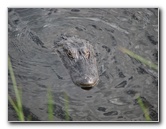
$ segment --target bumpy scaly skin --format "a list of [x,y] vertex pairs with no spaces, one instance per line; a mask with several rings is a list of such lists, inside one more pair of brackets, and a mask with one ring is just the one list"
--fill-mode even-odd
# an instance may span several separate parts
[[98,72],[95,55],[93,47],[87,40],[81,39],[76,36],[70,37],[62,36],[60,42],[58,42],[56,43],[57,47],[57,52],[59,53],[62,60],[65,66],[68,70],[72,79],[73,82],[77,85],[83,87],[81,88],[92,87],[98,84],[99,79]]

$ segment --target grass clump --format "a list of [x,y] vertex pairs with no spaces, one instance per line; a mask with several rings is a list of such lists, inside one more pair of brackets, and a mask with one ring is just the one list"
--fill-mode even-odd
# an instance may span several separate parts
[[[16,102],[14,101],[13,100],[10,95],[8,95],[8,99],[10,103],[16,112],[17,115],[19,120],[21,121],[25,121],[25,117],[23,111],[22,103],[21,98],[21,94],[22,94],[17,85],[14,73],[11,62],[10,57],[8,57],[8,67],[10,75],[12,81],[13,87],[15,94],[16,98]],[[48,119],[49,121],[53,121],[54,120],[53,103],[53,98],[51,92],[52,91],[48,88],[47,96],[48,102]],[[68,121],[69,121],[70,117],[69,119],[68,106],[68,97],[66,93],[64,93],[65,103],[64,102],[65,110],[65,120]],[[32,120],[32,116],[29,114],[26,119],[26,120],[30,121]]]

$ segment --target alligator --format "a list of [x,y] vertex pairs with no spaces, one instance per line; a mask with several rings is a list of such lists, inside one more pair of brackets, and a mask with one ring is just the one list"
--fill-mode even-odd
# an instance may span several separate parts
[[67,69],[68,69],[70,76],[74,84],[78,85],[79,86],[83,89],[90,89],[96,85],[97,85],[99,81],[99,77],[98,72],[96,59],[93,47],[90,43],[89,41],[79,38],[77,35],[73,36],[71,36],[61,35],[60,39],[58,42],[54,42],[54,47],[62,60],[63,63],[66,68]]

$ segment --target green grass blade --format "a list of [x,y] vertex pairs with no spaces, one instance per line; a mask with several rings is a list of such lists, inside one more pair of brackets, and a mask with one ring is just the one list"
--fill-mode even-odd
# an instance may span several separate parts
[[145,118],[147,121],[151,121],[151,119],[149,115],[149,109],[146,107],[145,106],[143,103],[141,97],[140,99],[140,95],[137,99],[137,101],[143,112],[145,116]]
[[[14,102],[10,96],[8,96],[8,99],[11,104],[16,112],[18,113],[19,111],[16,104]],[[19,117],[19,114],[18,115]]]
[[127,54],[132,57],[144,64],[157,71],[158,71],[158,65],[155,64],[150,61],[149,61],[142,57],[138,55],[127,49],[123,47],[119,46],[118,49],[124,53]]
[[21,114],[22,114],[18,108],[17,107],[17,106],[11,98],[12,97],[8,96],[9,101],[13,107],[16,112],[17,116],[18,116],[19,120],[22,120]]
[[[10,59],[10,57],[8,57],[8,67],[10,74],[13,85],[13,86],[15,93],[17,103],[17,107],[19,114],[19,119],[20,121],[24,121],[24,117],[22,109],[22,105],[20,95],[20,93],[18,89],[16,81],[13,70],[12,65]],[[10,96],[9,98],[10,100],[8,101],[12,102]]]
[[69,108],[69,104],[67,103],[69,103],[67,94],[65,93],[64,92],[65,104],[65,120],[67,121],[71,120],[69,118],[69,114],[68,110]]
[[53,121],[53,116],[54,118],[53,113],[53,102],[52,95],[50,89],[48,89],[48,95],[47,93],[48,101],[48,119],[49,121]]

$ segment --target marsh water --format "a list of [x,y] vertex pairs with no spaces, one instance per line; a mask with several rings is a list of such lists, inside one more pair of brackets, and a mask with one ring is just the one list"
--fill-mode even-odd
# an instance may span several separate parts
[[[71,8],[66,9],[60,8],[38,8],[34,9],[30,8],[8,8],[8,54],[11,60],[18,86],[21,91],[21,95],[24,114],[26,116],[31,115],[32,120],[41,121],[48,121],[48,92],[50,88],[53,100],[53,109],[54,121],[66,121],[66,109],[70,121],[146,121],[143,110],[137,101],[137,96],[139,95],[145,107],[148,108],[149,114],[152,121],[158,121],[158,102],[159,89],[158,82],[158,72],[146,66],[139,61],[121,52],[118,48],[119,45],[139,55],[158,65],[158,9],[149,8],[139,9],[135,8],[130,10],[126,8],[122,9],[114,8],[110,9],[106,8],[83,8],[85,9]],[[84,90],[74,84],[71,79],[68,71],[65,67],[58,54],[53,50],[54,44],[61,34],[76,35],[83,39],[88,40],[93,46],[96,54],[98,71],[100,80],[98,85],[89,90]],[[16,121],[19,119],[10,103],[9,102],[8,111],[8,121]],[[9,73],[8,80],[8,93],[15,101],[15,95]]]

